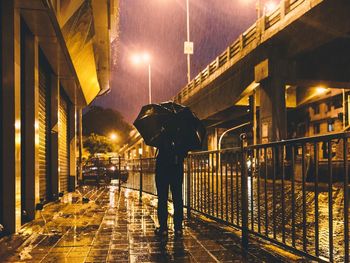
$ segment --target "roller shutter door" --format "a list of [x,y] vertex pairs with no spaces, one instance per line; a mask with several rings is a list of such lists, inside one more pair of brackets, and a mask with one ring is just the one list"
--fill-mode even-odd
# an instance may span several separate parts
[[59,113],[59,173],[60,191],[63,192],[67,192],[68,190],[69,163],[68,137],[68,105],[67,101],[64,96],[60,96]]
[[48,130],[47,97],[47,93],[50,84],[49,77],[45,69],[40,65],[39,74],[39,108],[38,112],[39,136],[39,187],[40,199],[47,200],[47,184],[48,164],[47,166],[48,158]]

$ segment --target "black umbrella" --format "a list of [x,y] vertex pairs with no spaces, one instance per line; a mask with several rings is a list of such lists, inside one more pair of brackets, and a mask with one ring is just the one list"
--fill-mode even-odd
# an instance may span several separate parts
[[206,134],[206,130],[203,124],[193,112],[187,107],[186,108],[177,114],[176,113],[176,118],[175,122],[178,127],[178,135],[181,139],[184,146],[185,145],[187,151],[192,150],[200,150],[202,147],[204,139]]
[[173,118],[173,112],[164,107],[163,107],[158,104],[150,104],[143,106],[138,116],[134,122],[134,125],[137,129],[143,138],[146,144],[150,146],[158,147],[162,141],[162,137],[164,133],[166,128],[166,124]]
[[171,122],[166,125],[168,130],[173,134],[176,130],[176,136],[175,140],[178,140],[180,144],[181,144],[185,151],[194,150],[198,150],[202,148],[202,146],[206,132],[206,130],[203,124],[193,112],[187,107],[170,101],[159,104],[164,108],[174,113],[174,117],[172,118]]
[[138,116],[134,122],[134,125],[140,133],[147,145],[156,147],[160,147],[162,143],[170,140],[175,140],[177,145],[181,145],[182,150],[186,151],[201,149],[205,134],[205,128],[201,122],[196,116],[188,107],[170,101],[159,104],[151,104],[143,106]]
[[179,113],[180,112],[186,108],[186,106],[181,105],[171,101],[167,101],[167,102],[160,103],[160,106],[174,113],[175,114]]

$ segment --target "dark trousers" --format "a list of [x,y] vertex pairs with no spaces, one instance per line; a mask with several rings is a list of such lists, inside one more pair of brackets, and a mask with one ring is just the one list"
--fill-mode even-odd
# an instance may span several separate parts
[[178,230],[182,228],[183,214],[182,184],[183,182],[183,164],[178,164],[164,165],[157,161],[156,172],[156,185],[158,197],[158,206],[157,211],[159,223],[161,229],[168,229],[167,223],[168,213],[167,205],[169,189],[171,190],[174,208],[174,229]]

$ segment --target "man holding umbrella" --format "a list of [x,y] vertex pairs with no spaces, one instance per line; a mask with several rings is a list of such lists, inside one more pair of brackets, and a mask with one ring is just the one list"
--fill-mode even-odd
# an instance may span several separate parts
[[168,133],[168,137],[164,139],[163,143],[159,145],[157,158],[156,161],[156,185],[158,197],[158,202],[157,213],[160,227],[155,230],[156,235],[165,236],[168,234],[167,218],[168,220],[168,211],[167,207],[169,186],[172,194],[174,210],[174,233],[176,237],[182,236],[183,206],[182,192],[183,176],[183,163],[188,151],[181,145],[181,141],[178,135],[178,130],[172,133]]
[[155,233],[162,237],[166,237],[168,233],[168,227],[167,222],[168,214],[167,205],[169,188],[171,189],[174,208],[174,232],[176,237],[182,236],[183,206],[182,192],[183,174],[183,165],[184,159],[190,150],[200,149],[205,135],[205,128],[197,117],[193,114],[189,108],[172,102],[167,102],[159,104],[150,104],[143,107],[134,123],[135,126],[143,138],[146,144],[158,148],[158,153],[156,163],[156,185],[158,196],[158,206],[157,211],[159,223],[159,228],[156,228]]

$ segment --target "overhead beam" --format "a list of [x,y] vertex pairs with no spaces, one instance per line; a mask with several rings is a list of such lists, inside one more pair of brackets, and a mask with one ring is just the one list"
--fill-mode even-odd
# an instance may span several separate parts
[[350,89],[350,81],[348,82],[344,82],[332,80],[327,80],[305,79],[296,79],[292,80],[288,80],[287,83],[294,86],[305,87],[320,87],[342,89]]
[[61,0],[59,14],[59,23],[61,27],[62,28],[69,19],[80,7],[84,1],[85,0],[73,0],[75,1],[67,0]]

